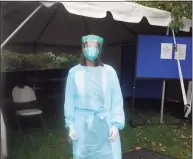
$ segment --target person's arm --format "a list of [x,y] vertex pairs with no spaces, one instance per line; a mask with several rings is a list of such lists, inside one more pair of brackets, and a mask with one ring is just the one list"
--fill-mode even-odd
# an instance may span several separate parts
[[74,124],[74,114],[75,108],[74,104],[75,92],[75,84],[74,79],[70,70],[67,77],[65,92],[65,97],[64,108],[64,112],[65,118],[66,128],[70,128],[70,126]]
[[111,122],[112,126],[114,126],[121,130],[124,128],[125,124],[125,115],[123,107],[123,98],[118,77],[115,70],[113,71],[112,84],[111,82],[112,86],[112,102],[111,100],[112,105],[111,110],[112,108],[111,118]]

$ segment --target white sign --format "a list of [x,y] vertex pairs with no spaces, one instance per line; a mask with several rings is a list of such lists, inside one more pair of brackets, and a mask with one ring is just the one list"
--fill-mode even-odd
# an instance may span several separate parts
[[159,58],[164,59],[172,59],[172,45],[173,47],[172,43],[161,43],[161,57]]
[[177,52],[175,52],[175,59],[184,60],[186,59],[186,44],[177,44]]

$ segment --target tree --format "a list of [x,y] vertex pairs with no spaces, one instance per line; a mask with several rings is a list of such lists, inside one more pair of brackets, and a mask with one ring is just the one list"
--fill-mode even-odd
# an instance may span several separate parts
[[173,30],[177,31],[184,26],[181,20],[183,17],[187,18],[192,19],[192,1],[159,1],[148,1],[150,2],[142,1],[137,1],[137,3],[145,6],[159,9],[171,12],[172,20],[171,25],[170,23],[170,28],[175,29]]

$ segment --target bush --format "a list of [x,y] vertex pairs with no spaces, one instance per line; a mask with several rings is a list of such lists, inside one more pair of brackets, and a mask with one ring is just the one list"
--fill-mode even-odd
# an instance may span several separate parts
[[63,53],[57,54],[57,55],[51,52],[43,53],[36,53],[38,54],[32,53],[21,53],[13,52],[6,50],[2,50],[1,59],[2,67],[1,71],[3,72],[16,71],[30,70],[41,69],[60,69],[65,68],[78,63],[80,56],[80,54],[71,54]]

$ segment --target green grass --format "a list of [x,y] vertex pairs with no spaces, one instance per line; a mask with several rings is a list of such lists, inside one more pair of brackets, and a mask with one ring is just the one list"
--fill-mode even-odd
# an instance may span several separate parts
[[[168,125],[165,123],[179,123],[179,121],[168,114],[164,112],[164,118],[165,124],[150,125],[146,125],[140,126],[133,128],[126,124],[125,130],[121,131],[122,149],[123,152],[130,151],[137,149],[143,148],[151,150],[175,157],[179,159],[192,159],[192,127],[189,125],[183,125],[179,130],[176,125]],[[63,111],[62,107],[58,109],[54,119],[45,119],[46,126],[49,133],[44,133],[42,129],[35,129],[35,128],[28,130],[29,134],[19,135],[18,136],[18,132],[12,131],[9,134],[9,159],[55,159],[53,158],[61,159],[70,159],[71,155],[71,145],[69,145],[68,140],[67,134],[64,129]],[[141,112],[141,108],[140,111],[138,110],[135,112],[140,112],[137,116],[143,116],[143,118],[135,118],[138,123],[143,123],[144,120],[151,123],[159,123],[159,111],[157,114],[149,109],[145,112]],[[126,117],[130,117],[130,114],[126,113]],[[130,110],[126,110],[126,112],[131,112]]]
[[70,151],[67,149],[69,148],[67,142],[64,137],[63,133],[59,131],[51,131],[50,133],[51,135],[44,133],[38,132],[40,133],[34,133],[22,136],[20,136],[14,139],[13,144],[10,146],[12,147],[11,152],[11,158],[20,159],[52,159],[56,158],[61,159],[68,159],[70,155]]
[[180,129],[176,129],[176,126],[172,125],[169,126],[164,124],[165,125],[156,126],[158,125],[152,126],[143,126],[132,129],[128,127],[126,127],[124,131],[122,133],[122,143],[123,151],[129,151],[135,149],[145,148],[151,150],[169,155],[181,159],[191,159],[192,157],[192,144],[191,133],[192,135],[191,129],[193,129],[189,126],[184,126]]
[[[165,124],[161,125],[154,125],[150,126],[146,125],[135,128],[131,128],[128,124],[121,133],[122,146],[123,152],[141,148],[145,148],[151,150],[167,154],[180,159],[191,159],[192,141],[191,137],[192,131],[192,126],[184,125],[178,130],[176,125],[168,125]],[[66,137],[64,131],[61,127],[60,129],[49,129],[49,133],[42,132],[38,129],[33,129],[29,130],[30,133],[23,135],[19,135],[16,133],[12,133],[10,140],[10,146],[9,153],[11,159],[55,159],[53,158],[62,159],[69,159],[71,156],[71,151],[70,146]],[[158,119],[153,118],[157,121]],[[54,125],[54,121],[52,124]]]

